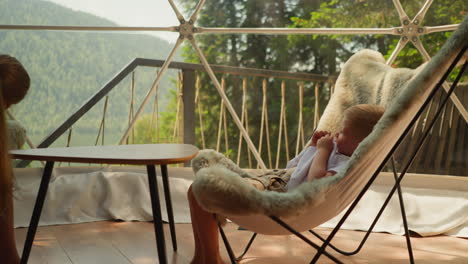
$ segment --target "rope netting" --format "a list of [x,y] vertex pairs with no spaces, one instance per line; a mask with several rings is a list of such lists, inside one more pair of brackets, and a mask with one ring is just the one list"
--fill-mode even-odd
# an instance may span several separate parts
[[[321,93],[331,92],[333,86],[317,81],[309,81],[306,86],[305,81],[283,80],[271,78],[264,78],[239,76],[228,79],[225,75],[220,78],[223,92],[225,93],[228,86],[233,89],[229,97],[240,98],[240,106],[237,110],[239,113],[240,121],[250,137],[258,138],[258,151],[267,162],[269,169],[277,169],[283,166],[286,160],[290,160],[291,155],[297,155],[305,145],[308,140],[306,136],[305,119],[313,124],[313,130],[317,126],[320,116],[320,112],[325,107],[320,105]],[[219,112],[213,113],[214,107],[207,111],[202,110],[204,104],[201,96],[203,87],[207,88],[208,82],[203,86],[201,73],[197,73],[195,85],[195,108],[198,116],[197,133],[197,145],[207,148],[206,136],[207,131],[203,120],[207,119],[206,114],[211,115],[211,120],[216,115],[217,128],[216,133],[209,132],[216,135],[216,151],[224,153],[228,157],[233,157],[237,165],[250,168],[259,168],[259,164],[253,164],[252,153],[248,147],[244,148],[247,144],[241,132],[237,132],[238,139],[234,138],[235,132],[231,129],[236,127],[227,115],[226,106],[223,100],[219,100]],[[280,105],[279,118],[271,115],[268,110],[273,101],[269,101],[269,82],[280,89],[279,97]],[[255,83],[261,83],[261,106],[257,107],[259,102],[249,102],[250,96],[249,91],[255,89]],[[304,101],[314,106],[305,118],[303,112],[304,106]],[[260,113],[254,121],[249,115],[252,110]],[[288,105],[294,105],[294,111],[298,113],[288,112]],[[304,88],[307,86],[309,98],[304,98]],[[292,94],[298,94],[297,98],[288,98]],[[272,151],[273,141],[276,148],[276,152]],[[232,141],[236,139],[238,144],[232,145]],[[325,88],[330,91],[320,91]],[[276,123],[271,123],[272,118]],[[241,78],[241,84],[238,83]]]

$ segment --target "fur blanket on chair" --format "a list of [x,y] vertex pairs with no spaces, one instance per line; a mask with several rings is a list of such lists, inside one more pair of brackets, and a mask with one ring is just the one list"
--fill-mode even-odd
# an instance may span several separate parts
[[[277,212],[279,208],[283,208],[280,215],[296,212],[298,203],[306,204],[310,198],[319,199],[319,192],[332,182],[336,180],[336,176],[324,178],[311,183],[303,184],[293,191],[286,193],[264,192],[258,191],[242,178],[250,176],[239,168],[230,160],[211,150],[203,150],[192,162],[192,166],[196,175],[196,179],[193,184],[193,190],[197,199],[205,209],[227,215],[236,214],[243,214],[253,211]],[[395,98],[404,86],[422,67],[415,70],[409,69],[395,69],[385,64],[385,60],[379,52],[365,49],[355,54],[346,62],[337,80],[334,93],[324,112],[317,129],[330,131],[334,133],[338,131],[344,110],[353,105],[365,103],[381,105],[387,107],[391,102],[391,98]]]
[[328,104],[321,118],[317,129],[329,131],[333,134],[338,132],[342,117],[345,110],[353,105],[362,104],[371,104],[380,105],[387,109],[412,77],[422,70],[425,64],[422,65],[415,70],[406,68],[393,68],[386,64],[385,60],[381,53],[368,49],[364,49],[352,56],[344,65],[335,85],[335,91]]
[[312,205],[319,203],[324,199],[327,188],[340,181],[372,146],[373,142],[380,137],[393,132],[386,129],[399,117],[418,95],[426,91],[429,86],[433,87],[440,77],[442,69],[446,69],[450,63],[449,58],[453,59],[455,52],[468,43],[468,19],[465,19],[459,28],[431,61],[415,69],[395,69],[385,64],[385,60],[380,53],[370,50],[362,50],[351,57],[345,64],[337,80],[334,94],[326,108],[317,128],[336,132],[341,121],[343,111],[352,105],[365,103],[382,105],[387,109],[384,115],[372,132],[357,148],[346,168],[333,176],[302,184],[291,192],[281,193],[257,190],[242,178],[250,176],[241,170],[231,161],[221,158],[213,159],[213,152],[208,150],[202,151],[193,161],[192,166],[196,174],[195,180],[192,186],[195,197],[202,207],[209,211],[227,216],[243,216],[260,214],[287,217],[301,214]]

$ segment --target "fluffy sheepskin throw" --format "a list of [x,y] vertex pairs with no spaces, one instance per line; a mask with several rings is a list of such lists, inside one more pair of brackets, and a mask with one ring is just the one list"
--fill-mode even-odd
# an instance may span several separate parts
[[275,215],[280,217],[300,214],[303,210],[308,210],[308,206],[323,198],[323,194],[330,185],[338,182],[354,166],[359,166],[360,157],[365,153],[376,139],[389,132],[385,129],[392,124],[418,94],[430,84],[434,83],[434,72],[440,73],[440,66],[449,64],[448,57],[454,58],[453,53],[468,43],[468,18],[465,18],[457,31],[453,33],[447,42],[432,60],[416,69],[395,69],[385,64],[385,60],[380,53],[370,50],[362,50],[351,57],[345,64],[335,85],[335,93],[328,104],[319,124],[319,129],[337,131],[344,110],[352,105],[365,103],[382,105],[387,109],[384,115],[372,132],[359,146],[353,154],[347,167],[333,176],[302,184],[290,192],[282,193],[267,191],[260,191],[251,186],[244,178],[252,176],[239,168],[230,160],[212,150],[203,150],[191,163],[196,176],[192,187],[196,198],[202,207],[211,212],[229,216],[241,216],[258,214]]

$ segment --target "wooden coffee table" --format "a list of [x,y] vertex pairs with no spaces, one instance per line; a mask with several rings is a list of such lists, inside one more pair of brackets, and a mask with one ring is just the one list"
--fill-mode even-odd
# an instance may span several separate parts
[[168,177],[167,166],[169,164],[182,163],[190,160],[198,154],[198,150],[195,146],[184,144],[142,144],[140,145],[98,146],[82,147],[56,148],[47,148],[20,150],[16,150],[10,151],[11,157],[16,159],[46,161],[36,201],[28,230],[26,239],[22,254],[21,263],[27,263],[39,221],[51,176],[54,164],[56,162],[96,163],[113,164],[140,165],[146,165],[147,169],[149,186],[154,224],[159,263],[167,263],[163,226],[161,214],[161,209],[157,185],[155,165],[160,165],[161,169],[164,191],[173,247],[176,252],[177,246],[173,214]]

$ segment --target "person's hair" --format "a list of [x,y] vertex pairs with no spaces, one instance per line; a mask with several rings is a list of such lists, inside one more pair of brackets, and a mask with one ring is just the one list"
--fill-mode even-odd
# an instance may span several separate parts
[[18,263],[19,257],[15,246],[13,212],[13,175],[11,166],[11,162],[8,151],[8,144],[6,118],[5,114],[6,108],[13,104],[15,104],[22,100],[28,91],[30,84],[30,79],[27,72],[18,60],[8,55],[0,55],[0,235],[2,238],[2,243],[0,246],[0,258],[9,263]]
[[345,110],[344,115],[345,117],[353,128],[353,132],[359,141],[363,140],[366,137],[371,133],[374,126],[379,120],[383,114],[385,110],[383,107],[377,105],[367,104],[360,104],[351,107]]
[[21,63],[15,58],[4,54],[0,54],[0,88],[2,95],[2,100],[0,103],[3,103],[3,107],[18,103],[20,101],[24,98],[30,86],[30,79],[29,75]]
[[11,197],[13,190],[13,184],[11,162],[8,152],[9,147],[8,144],[6,118],[6,107],[19,102],[25,97],[30,85],[30,79],[29,75],[21,63],[15,58],[4,54],[0,54],[0,195],[0,210],[5,210],[9,205],[9,197]]
[[[3,214],[9,205],[7,197],[12,195],[13,189],[13,184],[11,164],[10,158],[8,152],[8,144],[5,111],[4,107],[0,105],[0,214]],[[0,103],[2,99],[3,101],[3,96],[0,92]]]

